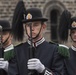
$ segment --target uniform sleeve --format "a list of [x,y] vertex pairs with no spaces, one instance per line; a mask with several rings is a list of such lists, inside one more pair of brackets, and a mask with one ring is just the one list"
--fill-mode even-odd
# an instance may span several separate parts
[[4,69],[0,69],[0,75],[8,75],[6,71]]
[[18,70],[17,62],[15,56],[10,60],[9,60],[8,73],[8,75],[19,75]]
[[58,49],[56,47],[53,55],[53,58],[52,65],[50,69],[46,67],[42,75],[63,75],[64,71],[64,67],[63,64],[64,66],[63,59],[60,55],[59,56]]

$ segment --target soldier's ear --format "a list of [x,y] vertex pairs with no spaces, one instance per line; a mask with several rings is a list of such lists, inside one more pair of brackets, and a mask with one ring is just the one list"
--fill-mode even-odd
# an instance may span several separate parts
[[43,29],[47,29],[45,28],[47,27],[45,23],[43,23]]

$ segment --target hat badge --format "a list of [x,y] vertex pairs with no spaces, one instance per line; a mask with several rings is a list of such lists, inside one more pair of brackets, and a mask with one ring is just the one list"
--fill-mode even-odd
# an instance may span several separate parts
[[32,16],[29,12],[26,17],[26,19],[32,19]]
[[72,24],[73,29],[75,26],[76,28],[76,24],[75,20]]

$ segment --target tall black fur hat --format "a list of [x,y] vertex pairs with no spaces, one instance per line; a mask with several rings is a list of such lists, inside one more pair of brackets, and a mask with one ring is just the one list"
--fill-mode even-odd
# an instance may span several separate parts
[[43,21],[44,22],[48,20],[48,19],[43,17],[41,10],[37,8],[30,8],[26,10],[26,16],[24,20],[23,19],[23,23],[35,21]]
[[[71,17],[71,13],[67,10],[64,10],[60,18],[59,29],[59,36],[62,41],[67,41],[68,40],[68,36],[69,30],[70,28],[70,31],[74,29],[76,29],[76,17]],[[71,32],[70,33],[71,35]]]
[[62,41],[67,41],[68,37],[68,31],[70,27],[71,23],[71,14],[68,10],[64,10],[62,14],[61,14],[59,26],[59,36]]
[[9,21],[5,20],[0,20],[0,26],[2,26],[2,31],[11,31],[11,27]]
[[23,24],[22,21],[24,18],[26,11],[26,9],[23,1],[19,1],[17,5],[16,6],[13,17],[12,23],[12,27],[13,35],[15,39],[15,40],[22,41],[24,36]]

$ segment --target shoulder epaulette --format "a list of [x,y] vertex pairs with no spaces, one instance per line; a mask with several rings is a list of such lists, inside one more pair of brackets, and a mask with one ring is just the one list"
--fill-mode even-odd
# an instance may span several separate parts
[[63,56],[63,57],[68,58],[70,57],[69,48],[70,47],[60,44],[59,43],[58,49],[58,53]]
[[58,49],[58,53],[65,58],[69,58],[70,57],[69,48],[70,47],[60,44],[50,41],[49,43],[57,45]]
[[14,57],[14,49],[10,49],[12,50],[9,50],[5,52],[4,53],[4,60],[8,60],[8,61],[12,58]]
[[21,46],[23,43],[21,43],[19,44],[14,46],[14,48]]
[[52,41],[48,42],[52,44],[58,45],[59,44]]

